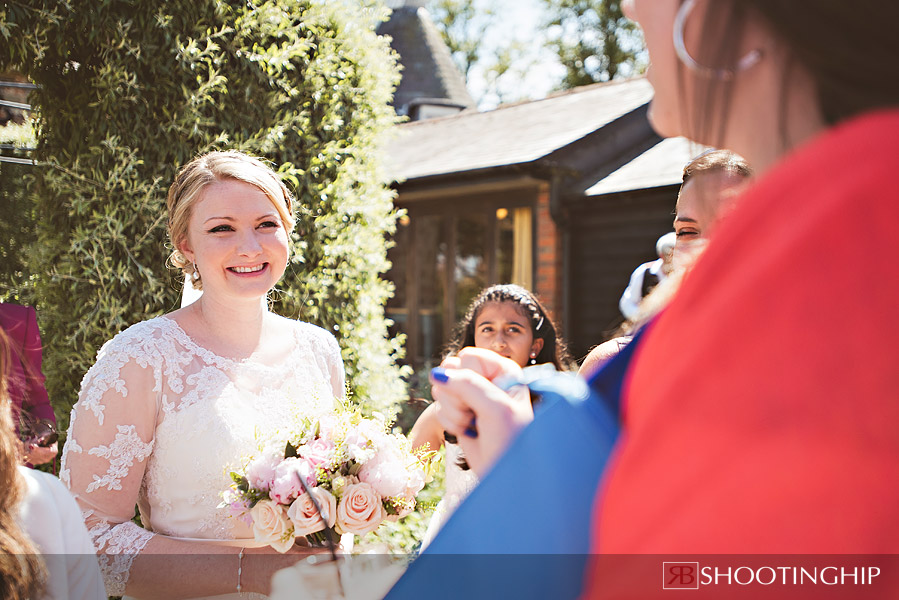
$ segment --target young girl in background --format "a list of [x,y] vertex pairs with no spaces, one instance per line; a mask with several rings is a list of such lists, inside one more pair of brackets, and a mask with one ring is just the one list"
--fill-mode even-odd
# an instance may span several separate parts
[[[458,325],[445,356],[452,356],[465,347],[475,347],[487,349],[514,361],[522,367],[538,364],[551,363],[559,370],[567,369],[570,362],[565,345],[558,335],[555,325],[538,299],[525,288],[512,284],[500,284],[484,289],[470,305],[463,319]],[[435,510],[422,543],[423,548],[429,543],[458,505],[478,483],[478,478],[468,467],[457,444],[451,442],[455,438],[448,438],[446,445],[446,457],[445,495]],[[444,433],[431,404],[419,417],[410,434],[413,447],[418,448],[427,444],[432,451],[444,444]]]

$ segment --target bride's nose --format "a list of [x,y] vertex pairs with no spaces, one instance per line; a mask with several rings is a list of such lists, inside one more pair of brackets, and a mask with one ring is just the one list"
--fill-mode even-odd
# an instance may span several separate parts
[[254,232],[245,234],[239,240],[238,252],[244,256],[256,256],[262,252],[262,246]]

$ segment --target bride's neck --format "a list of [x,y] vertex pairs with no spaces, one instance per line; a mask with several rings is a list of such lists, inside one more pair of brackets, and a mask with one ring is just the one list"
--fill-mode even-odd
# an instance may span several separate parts
[[260,346],[264,323],[267,312],[266,298],[261,298],[258,302],[252,301],[240,304],[219,302],[204,295],[194,303],[193,319],[197,337],[203,338],[197,342],[214,347],[208,348],[220,355],[239,357],[249,356]]

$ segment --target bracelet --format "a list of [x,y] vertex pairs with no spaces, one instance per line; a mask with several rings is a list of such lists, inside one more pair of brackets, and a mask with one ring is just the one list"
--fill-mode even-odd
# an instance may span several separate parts
[[242,591],[241,579],[242,571],[242,561],[244,554],[245,548],[241,548],[238,557],[237,583],[236,590],[239,595]]

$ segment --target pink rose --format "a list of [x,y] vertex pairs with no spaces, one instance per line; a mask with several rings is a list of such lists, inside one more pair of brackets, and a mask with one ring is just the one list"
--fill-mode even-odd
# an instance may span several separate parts
[[346,485],[343,496],[337,508],[337,518],[336,525],[338,533],[351,533],[359,535],[364,535],[376,529],[387,515],[383,507],[381,498],[371,485],[364,482]]
[[[337,516],[337,502],[335,497],[324,489],[316,487],[311,489],[309,494],[302,493],[291,505],[286,512],[294,527],[294,534],[299,537],[323,530],[327,527],[334,527]],[[317,512],[311,498],[310,493],[319,504],[322,511],[321,515]]]
[[257,541],[266,543],[279,552],[285,553],[294,545],[295,541],[292,524],[281,506],[269,500],[261,500],[251,509],[250,514],[253,520],[253,527],[254,537]]
[[248,465],[247,472],[247,478],[251,487],[265,491],[269,490],[275,475],[275,470],[278,465],[283,459],[283,454],[272,450],[268,450],[255,459]]
[[416,482],[412,482],[412,474],[408,467],[414,465],[415,459],[412,455],[402,451],[402,449],[392,445],[386,445],[380,449],[373,459],[363,465],[358,475],[360,480],[371,484],[377,493],[384,497],[396,497],[404,494],[408,488],[413,487]]
[[317,485],[317,480],[315,470],[307,460],[293,457],[282,460],[274,470],[274,475],[269,494],[272,500],[281,504],[288,505],[297,497],[305,491],[299,479],[301,476],[309,488]]
[[335,446],[332,442],[319,438],[312,442],[301,446],[298,450],[300,455],[311,463],[315,467],[322,465],[329,465],[333,459]]

